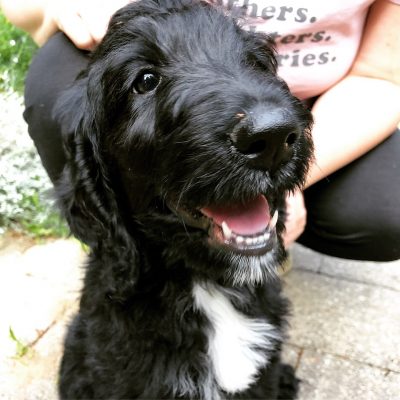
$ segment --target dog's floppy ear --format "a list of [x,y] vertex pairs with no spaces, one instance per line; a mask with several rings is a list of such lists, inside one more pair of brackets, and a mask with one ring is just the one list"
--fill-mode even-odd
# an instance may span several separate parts
[[57,102],[54,111],[54,117],[61,125],[64,147],[68,161],[60,181],[56,186],[58,197],[61,203],[61,207],[70,226],[72,233],[84,242],[92,246],[102,239],[107,228],[105,223],[109,218],[110,207],[109,200],[111,192],[107,185],[107,176],[102,173],[104,169],[101,158],[98,142],[96,124],[96,111],[90,109],[90,103],[88,99],[88,77],[84,77],[77,80],[73,86],[63,93]]
[[72,233],[89,246],[94,253],[109,259],[104,271],[99,271],[102,275],[106,293],[112,299],[122,301],[131,293],[138,276],[136,247],[133,238],[126,230],[120,215],[114,192],[109,181],[108,170],[103,158],[100,140],[103,111],[102,91],[99,71],[89,69],[87,74],[77,80],[71,88],[64,92],[57,102],[54,109],[54,117],[61,125],[67,159],[67,163],[60,181],[56,186],[56,190],[62,211],[69,224]]

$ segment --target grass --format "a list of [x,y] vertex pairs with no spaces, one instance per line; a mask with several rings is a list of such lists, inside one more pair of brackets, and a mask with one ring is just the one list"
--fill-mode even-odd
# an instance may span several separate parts
[[21,93],[23,89],[25,75],[29,65],[31,58],[37,47],[30,37],[18,28],[16,28],[7,21],[4,15],[0,11],[0,91],[7,92],[11,90]]
[[52,186],[42,166],[36,151],[33,146],[24,127],[17,129],[23,124],[16,119],[21,118],[22,109],[15,99],[20,99],[24,85],[24,81],[31,59],[38,47],[27,34],[11,25],[0,11],[0,93],[3,98],[2,103],[5,115],[0,115],[0,125],[2,129],[0,133],[0,235],[8,230],[16,231],[35,238],[56,237],[62,237],[68,235],[68,228],[55,209],[47,193]]

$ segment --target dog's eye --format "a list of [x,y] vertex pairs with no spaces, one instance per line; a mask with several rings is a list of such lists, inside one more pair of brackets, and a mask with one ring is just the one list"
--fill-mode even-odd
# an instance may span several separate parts
[[161,79],[160,75],[157,74],[153,72],[147,71],[145,71],[138,76],[134,82],[134,89],[137,93],[142,94],[149,92],[155,89],[158,85]]

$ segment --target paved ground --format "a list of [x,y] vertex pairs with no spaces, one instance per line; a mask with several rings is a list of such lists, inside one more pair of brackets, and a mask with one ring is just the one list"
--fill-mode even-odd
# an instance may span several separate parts
[[[285,278],[285,290],[293,304],[289,342],[285,350],[285,358],[296,367],[298,376],[302,379],[300,400],[385,399],[393,400],[400,399],[400,261],[389,263],[371,263],[346,261],[324,256],[296,245],[293,250],[294,268]],[[82,262],[85,256],[78,242],[71,240],[56,240],[37,245],[24,238],[4,237],[0,242],[0,400],[56,400],[57,369],[65,326],[76,307],[76,300],[79,292]],[[13,340],[10,336],[10,327],[15,335]]]

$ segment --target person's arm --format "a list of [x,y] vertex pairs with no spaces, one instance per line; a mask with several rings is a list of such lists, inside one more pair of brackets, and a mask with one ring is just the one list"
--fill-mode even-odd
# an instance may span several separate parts
[[[400,6],[385,0],[379,0],[372,6],[367,20],[361,45],[354,63],[347,76],[318,99],[312,110],[315,121],[313,136],[315,147],[315,161],[311,167],[306,183],[308,187],[356,159],[375,147],[392,133],[400,121],[400,39],[399,35],[400,17]],[[306,223],[306,212],[302,192],[298,191],[287,198],[287,211],[286,232],[284,238],[286,247],[295,241],[304,230]]]
[[[11,23],[27,32],[35,39],[37,32],[44,23],[44,16],[45,2],[48,0],[1,0],[1,7],[5,15]],[[51,30],[55,33],[56,29],[55,23]]]
[[307,187],[353,161],[376,146],[386,138],[394,131],[400,120],[400,38],[399,34],[400,20],[400,6],[385,0],[378,0],[372,7],[369,14],[359,52],[349,73],[346,77],[320,97],[315,104],[312,111],[315,119],[315,124],[313,130],[313,136],[315,147],[315,162],[311,169],[306,183]]
[[105,1],[91,0],[1,0],[1,6],[5,15],[13,24],[29,33],[38,45],[43,45],[48,39],[52,35],[58,30],[64,31],[78,48],[85,49],[91,49],[102,40],[105,33],[111,16],[120,8],[127,4],[130,0],[109,0]]

